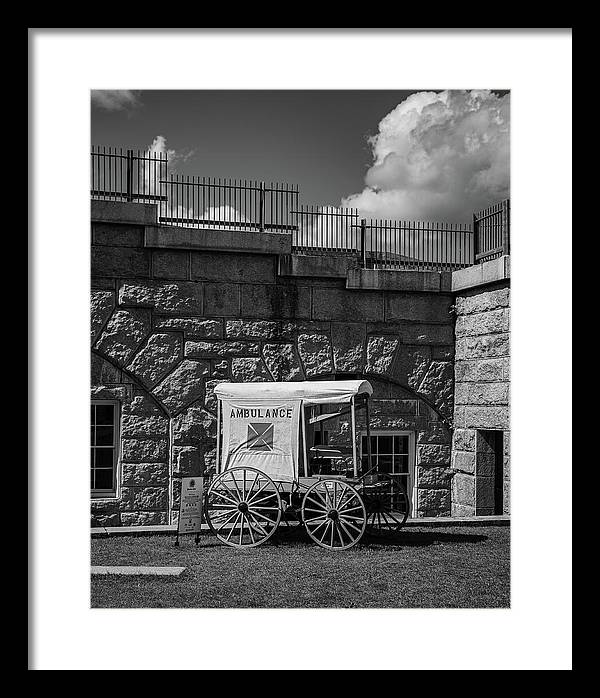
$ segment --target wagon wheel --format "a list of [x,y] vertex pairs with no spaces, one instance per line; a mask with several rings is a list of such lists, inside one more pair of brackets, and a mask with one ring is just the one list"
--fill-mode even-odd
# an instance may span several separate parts
[[257,469],[239,466],[226,470],[214,479],[207,493],[206,502],[206,517],[212,531],[220,541],[230,546],[243,548],[258,546],[270,538],[277,528],[281,518],[282,509],[280,496],[274,483],[267,475]]
[[409,513],[409,500],[405,489],[399,478],[384,473],[380,473],[364,479],[361,488],[361,492],[367,511],[367,522],[366,529],[369,534],[377,536],[392,535],[398,532],[405,523]]
[[333,550],[345,550],[355,545],[363,535],[366,524],[366,510],[360,495],[356,489],[343,481],[331,479],[323,479],[311,486],[304,496],[302,507],[302,519],[308,533],[312,540],[322,547]]

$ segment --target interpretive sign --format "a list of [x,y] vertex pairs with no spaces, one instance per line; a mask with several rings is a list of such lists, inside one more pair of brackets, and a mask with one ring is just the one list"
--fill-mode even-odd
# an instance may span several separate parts
[[181,494],[180,501],[179,520],[177,532],[177,538],[182,534],[186,534],[193,533],[197,534],[196,538],[196,542],[201,531],[202,513],[203,485],[203,477],[185,477],[181,479]]

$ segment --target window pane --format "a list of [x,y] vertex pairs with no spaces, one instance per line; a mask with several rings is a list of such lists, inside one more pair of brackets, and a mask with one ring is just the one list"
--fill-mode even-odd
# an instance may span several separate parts
[[393,437],[391,436],[378,436],[378,445],[379,453],[392,454]]
[[362,454],[366,454],[368,452],[367,445],[367,437],[363,435],[361,439],[361,450]]
[[95,432],[96,430],[96,440],[95,445],[100,446],[109,446],[113,445],[113,434],[114,430],[112,426],[97,426]]
[[376,454],[377,452],[377,446],[378,438],[374,436],[371,436],[371,446],[372,454]]
[[95,458],[95,467],[112,467],[113,463],[113,449],[109,448],[100,448],[96,449]]
[[408,453],[408,445],[409,439],[408,435],[399,435],[394,437],[394,453]]
[[91,416],[90,421],[92,425],[95,423],[95,405],[92,404],[91,407]]
[[392,455],[380,455],[378,459],[379,471],[382,472],[388,473],[392,472]]
[[113,489],[113,472],[112,468],[108,469],[96,469],[95,474],[95,489],[109,490]]
[[407,473],[409,469],[409,464],[408,455],[400,455],[395,457],[395,472]]
[[103,425],[114,425],[114,405],[96,405],[96,424]]
[[410,491],[409,482],[409,477],[407,472],[399,477],[399,481],[404,487],[407,493]]
[[95,444],[95,428],[93,424],[92,423],[91,430],[91,436],[90,440],[91,446],[94,446]]

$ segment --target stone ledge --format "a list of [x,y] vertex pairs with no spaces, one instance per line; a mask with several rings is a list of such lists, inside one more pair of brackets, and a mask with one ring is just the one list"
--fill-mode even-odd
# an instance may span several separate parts
[[[448,517],[430,517],[410,518],[405,522],[405,527],[474,526],[510,526],[510,515],[496,515],[491,516]],[[91,537],[109,537],[113,535],[154,535],[158,534],[169,535],[174,535],[178,529],[176,524],[168,525],[99,527],[91,528]],[[208,524],[202,523],[202,532],[211,533]]]
[[452,273],[452,291],[459,291],[500,281],[510,279],[510,255],[505,255],[493,260],[462,269],[456,271]]
[[348,269],[346,288],[351,289],[369,289],[399,291],[432,292],[447,292],[451,290],[451,272],[440,272],[413,270],[397,270],[363,269]]
[[198,250],[214,250],[236,252],[251,252],[263,254],[290,254],[292,235],[285,233],[279,233],[188,228],[172,226],[147,225],[144,234],[144,247]]
[[283,276],[314,277],[325,277],[346,278],[349,270],[358,263],[355,258],[346,256],[308,255],[287,254],[280,256],[279,260],[278,275]]
[[100,222],[127,223],[139,225],[151,225],[156,223],[157,219],[157,206],[153,204],[97,200],[91,200],[91,222]]

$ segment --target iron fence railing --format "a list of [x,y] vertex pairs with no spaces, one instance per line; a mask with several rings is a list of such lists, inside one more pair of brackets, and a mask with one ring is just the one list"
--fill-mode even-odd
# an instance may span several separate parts
[[448,271],[473,265],[473,233],[469,224],[457,223],[440,223],[423,221],[363,220],[360,227],[361,237],[362,263],[364,267],[406,270],[415,269],[438,271]]
[[480,263],[510,252],[510,208],[508,199],[473,214],[472,223],[443,223],[360,218],[359,210],[353,208],[300,205],[298,185],[258,181],[184,176],[168,173],[167,153],[91,146],[91,197],[101,199],[154,203],[158,205],[158,221],[163,224],[191,227],[209,227],[223,230],[270,231],[292,233],[292,251],[302,254],[354,254],[362,267],[389,269],[453,270]]
[[298,210],[293,212],[296,216],[297,228],[292,235],[292,246],[296,252],[311,253],[336,252],[347,253],[357,253],[360,249],[360,235],[358,230],[360,219],[358,210],[351,208],[342,208],[302,205]]
[[506,199],[498,203],[477,212],[473,214],[473,228],[475,248],[474,259],[476,264],[502,256],[510,254],[510,201]]
[[160,181],[167,175],[167,154],[129,149],[125,150],[110,147],[92,146],[91,151],[91,196],[96,199],[109,200],[119,200],[145,202],[155,202],[166,201],[166,195],[161,187]]
[[161,181],[167,192],[167,198],[159,205],[159,222],[163,223],[183,225],[189,227],[203,227],[207,226],[225,229],[236,229],[262,231],[277,231],[286,232],[295,231],[296,227],[292,211],[298,206],[299,189],[296,185],[273,183],[268,184],[257,181],[171,175],[169,178]]

